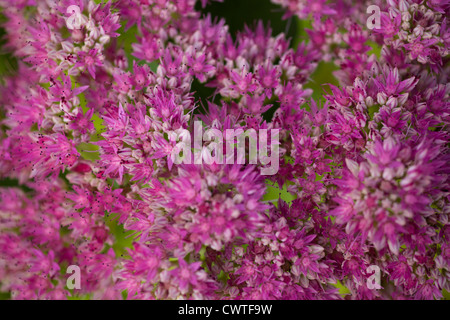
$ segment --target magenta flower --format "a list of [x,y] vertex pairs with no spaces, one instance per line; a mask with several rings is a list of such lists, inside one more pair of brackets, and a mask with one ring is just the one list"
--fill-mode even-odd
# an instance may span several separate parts
[[266,97],[269,99],[272,97],[272,91],[277,87],[279,83],[278,79],[280,74],[279,70],[276,68],[270,68],[268,65],[267,67],[263,67],[258,70],[258,79],[260,83],[261,87],[263,87],[264,88]]
[[132,45],[133,51],[133,55],[139,59],[145,60],[149,62],[159,59],[161,53],[161,49],[158,44],[158,40],[152,36],[148,35],[139,39],[139,43],[133,43]]
[[399,73],[397,68],[394,69],[374,80],[375,83],[380,92],[384,92],[388,96],[394,95],[398,95],[404,92],[408,92],[412,90],[418,81],[413,77],[409,78],[406,80],[400,81]]
[[181,292],[185,292],[189,290],[190,286],[194,286],[194,287],[198,285],[198,281],[197,270],[201,267],[201,262],[197,262],[189,264],[181,258],[178,258],[178,262],[179,266],[170,272],[171,276],[177,280],[175,280],[178,284]]
[[97,49],[92,49],[88,52],[80,51],[78,54],[79,59],[77,61],[74,66],[74,68],[81,67],[86,68],[94,80],[96,76],[96,66],[99,67],[103,66],[103,57],[100,52],[99,53]]
[[239,73],[235,71],[231,71],[231,80],[236,84],[234,84],[229,87],[237,92],[237,93],[242,95],[247,93],[251,93],[255,91],[258,87],[256,83],[255,82],[254,76],[251,72],[247,72],[247,71],[244,67],[240,73]]
[[69,116],[68,118],[69,124],[68,128],[74,131],[74,135],[84,135],[88,133],[93,134],[95,129],[94,125],[91,121],[94,111],[93,109],[89,109],[84,115],[83,111],[80,107],[77,111],[76,116]]
[[190,67],[190,74],[197,77],[201,83],[206,81],[206,76],[207,74],[210,78],[214,73],[215,71],[215,67],[206,63],[205,62],[206,58],[206,54],[202,54],[194,58],[190,56],[188,58],[188,64]]
[[55,255],[53,251],[49,251],[48,255],[44,255],[40,250],[34,250],[34,253],[36,257],[35,263],[33,264],[29,270],[31,272],[41,272],[50,276],[54,276],[53,275],[60,270],[59,265],[54,261],[55,257]]
[[409,56],[411,60],[416,59],[420,62],[422,63],[426,63],[432,51],[429,47],[437,43],[439,41],[436,39],[432,39],[422,40],[420,36],[413,41],[415,42],[409,43],[404,45],[404,48],[409,51]]

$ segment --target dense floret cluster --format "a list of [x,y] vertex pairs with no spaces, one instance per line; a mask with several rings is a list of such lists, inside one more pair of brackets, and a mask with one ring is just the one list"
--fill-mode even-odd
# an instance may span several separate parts
[[[450,288],[449,98],[450,0],[331,1],[321,0],[272,0],[284,13],[284,18],[311,22],[299,44],[282,33],[276,35],[261,21],[232,35],[226,22],[203,11],[215,2],[206,0],[111,0],[105,3],[91,0],[0,0],[5,42],[3,48],[16,58],[17,70],[2,79],[0,90],[0,177],[4,180],[0,189],[0,291],[10,293],[12,299],[65,299],[70,296],[97,299],[364,299],[441,299]],[[184,133],[194,131],[194,121],[201,121],[204,129],[279,130],[279,170],[274,175],[261,175],[262,163],[175,163],[171,157]],[[324,83],[321,93],[307,85],[320,65],[333,66],[336,85]],[[67,269],[71,264],[81,268],[81,289],[67,288]],[[368,5],[380,6],[380,26],[372,30],[366,26]],[[380,270],[380,287],[371,287],[374,266]],[[276,190],[276,199],[270,198],[268,190]]]

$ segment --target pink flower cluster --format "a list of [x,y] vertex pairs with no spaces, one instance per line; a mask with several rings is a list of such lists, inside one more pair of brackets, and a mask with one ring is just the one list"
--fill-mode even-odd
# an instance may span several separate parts
[[[449,147],[450,103],[449,65],[450,31],[450,1],[395,0],[381,1],[272,0],[286,10],[285,18],[311,19],[312,27],[297,48],[284,34],[275,35],[261,22],[230,35],[226,22],[195,10],[208,5],[208,1],[184,0],[119,0],[98,4],[92,0],[0,0],[6,33],[6,47],[19,61],[16,73],[3,79],[0,95],[0,176],[14,185],[0,188],[0,292],[10,292],[13,299],[58,299],[87,295],[93,299],[234,299],[343,299],[338,287],[347,287],[346,299],[441,299],[443,290],[450,291],[450,230]],[[273,176],[261,176],[258,164],[172,164],[168,160],[178,142],[169,135],[182,129],[193,131],[193,120],[201,120],[205,129],[280,129],[280,170]],[[321,101],[310,98],[313,91],[305,86],[321,62],[334,62],[340,87],[325,84]],[[373,3],[381,7],[381,28],[366,29],[367,7]],[[81,267],[81,289],[68,289],[66,269],[70,264]],[[67,8],[73,4],[81,8],[80,28],[67,28]],[[264,196],[272,185],[285,190],[294,200],[268,201]],[[368,287],[372,273],[367,271],[371,265],[381,269],[381,290]],[[119,234],[127,234],[130,244],[126,250],[119,245]],[[207,88],[212,95],[198,97],[197,88]],[[136,39],[131,43],[124,40],[123,33]]]

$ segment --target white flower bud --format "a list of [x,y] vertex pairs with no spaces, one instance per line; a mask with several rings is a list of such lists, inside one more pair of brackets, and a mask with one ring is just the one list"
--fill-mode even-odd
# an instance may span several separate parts
[[421,26],[419,25],[415,27],[413,31],[414,35],[417,37],[421,36],[423,34],[424,30],[425,29]]
[[400,11],[404,12],[408,11],[409,7],[409,6],[408,2],[404,0],[400,0],[399,3],[399,7]]
[[408,12],[402,12],[402,21],[407,22],[409,22],[411,19],[411,14]]
[[389,108],[393,108],[397,107],[398,103],[398,101],[396,97],[390,96],[386,104]]
[[383,92],[380,92],[377,94],[377,98],[378,104],[383,105],[385,104],[387,99],[387,95]]

